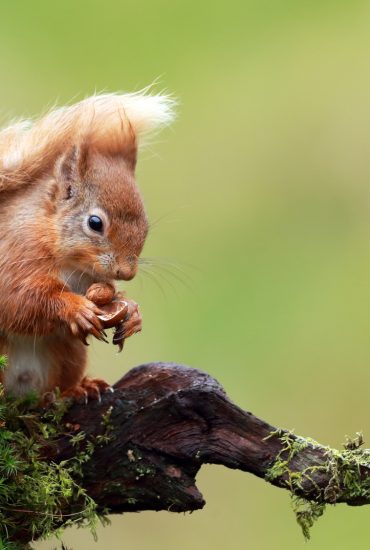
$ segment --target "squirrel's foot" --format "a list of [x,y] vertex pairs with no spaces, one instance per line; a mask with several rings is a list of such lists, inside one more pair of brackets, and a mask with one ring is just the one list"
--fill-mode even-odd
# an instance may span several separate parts
[[101,400],[101,394],[107,391],[113,391],[112,387],[103,379],[97,378],[84,377],[79,384],[67,390],[62,393],[62,397],[70,397],[78,401],[83,400],[87,404],[89,400],[97,400],[100,404]]
[[142,331],[142,317],[139,308],[138,304],[132,300],[125,298],[125,300],[127,303],[127,313],[125,317],[115,328],[115,332],[113,338],[113,344],[118,345],[119,347],[119,351],[122,351],[125,339],[138,332]]

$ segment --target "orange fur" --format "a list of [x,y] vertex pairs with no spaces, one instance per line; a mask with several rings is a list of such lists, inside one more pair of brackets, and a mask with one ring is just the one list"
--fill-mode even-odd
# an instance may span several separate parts
[[[137,270],[138,258],[147,234],[148,226],[143,203],[135,181],[135,170],[138,141],[145,132],[169,121],[171,117],[171,101],[166,97],[135,94],[94,96],[73,106],[55,110],[32,124],[18,124],[0,132],[0,213],[2,236],[0,243],[0,352],[8,355],[8,367],[4,376],[5,388],[19,395],[33,388],[45,393],[58,386],[63,392],[79,394],[94,387],[84,376],[86,365],[86,349],[81,341],[90,333],[100,337],[101,324],[97,316],[98,308],[83,296],[91,283],[133,278]],[[98,216],[103,224],[103,232],[97,232],[89,226],[89,216]]]

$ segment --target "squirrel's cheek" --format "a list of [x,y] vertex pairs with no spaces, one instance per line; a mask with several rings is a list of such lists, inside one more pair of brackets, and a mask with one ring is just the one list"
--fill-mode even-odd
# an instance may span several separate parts
[[68,248],[68,256],[73,265],[80,265],[82,269],[88,266],[99,266],[100,262],[99,261],[99,253],[97,253],[96,249],[89,249],[86,247],[84,248],[80,246],[77,246]]

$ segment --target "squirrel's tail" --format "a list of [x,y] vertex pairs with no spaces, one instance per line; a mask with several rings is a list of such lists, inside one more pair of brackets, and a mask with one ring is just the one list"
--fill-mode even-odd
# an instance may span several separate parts
[[118,147],[123,153],[126,146],[135,147],[142,138],[169,124],[174,117],[175,102],[169,95],[151,95],[145,91],[129,94],[105,94],[95,95],[70,106],[54,109],[36,121],[22,121],[0,131],[0,191],[9,191],[34,181],[48,173],[58,157],[70,147],[77,144],[82,140],[89,139],[93,146],[107,153],[118,154]]

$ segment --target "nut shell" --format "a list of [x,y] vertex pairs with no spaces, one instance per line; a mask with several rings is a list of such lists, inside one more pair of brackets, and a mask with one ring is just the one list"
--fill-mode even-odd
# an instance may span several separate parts
[[102,321],[104,328],[109,328],[116,327],[120,322],[124,320],[127,314],[128,310],[128,303],[123,300],[114,301],[109,304],[99,307],[105,313],[97,317]]

